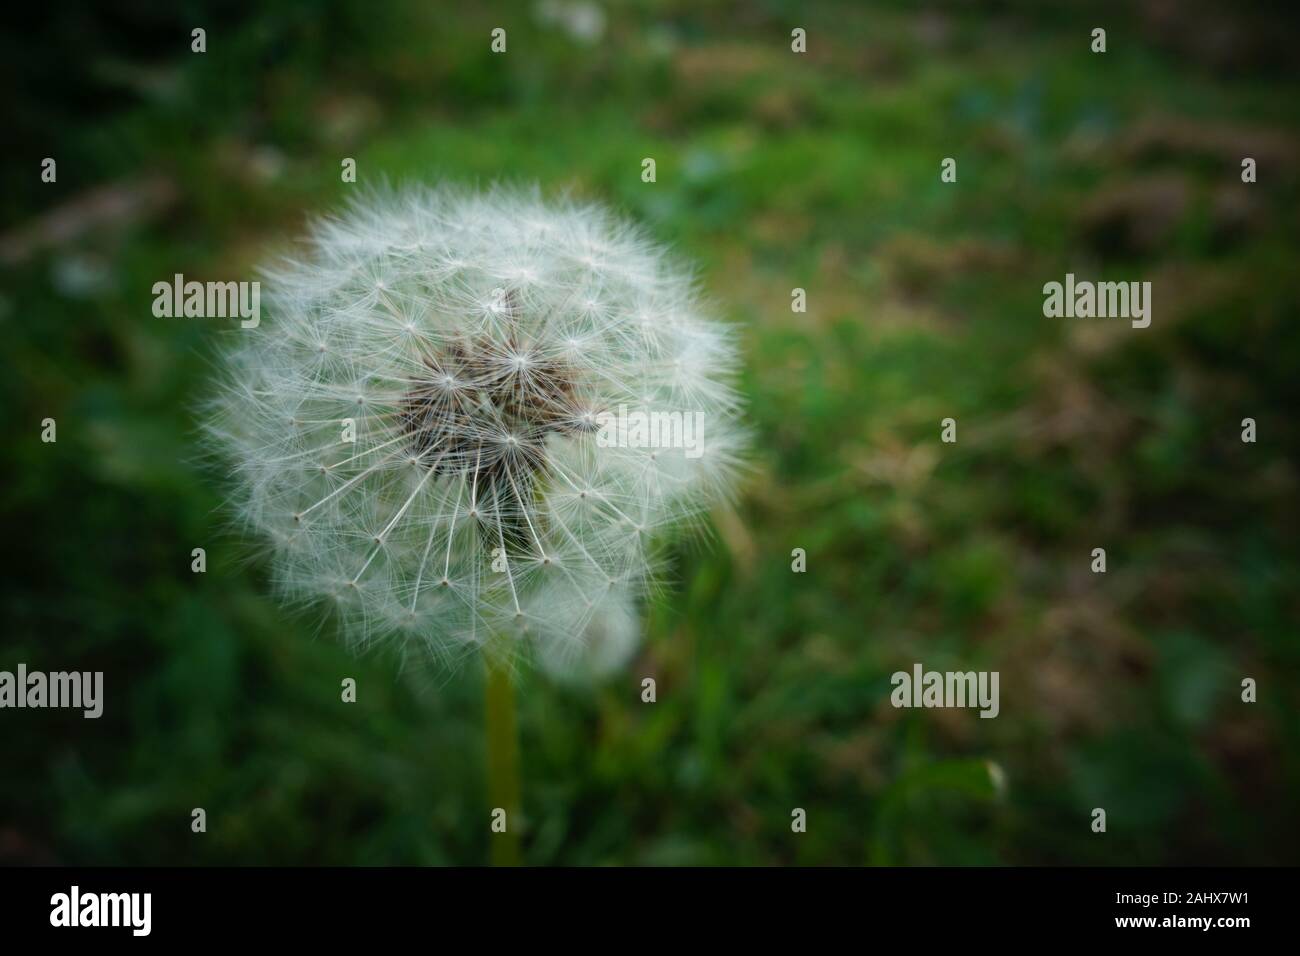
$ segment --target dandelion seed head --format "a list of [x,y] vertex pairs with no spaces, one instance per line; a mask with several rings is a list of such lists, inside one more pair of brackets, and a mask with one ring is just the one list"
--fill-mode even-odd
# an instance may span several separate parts
[[[737,355],[728,328],[704,315],[688,274],[669,262],[663,249],[598,206],[544,201],[534,192],[499,189],[479,194],[438,187],[373,194],[313,228],[305,254],[269,270],[263,284],[266,316],[224,356],[226,374],[208,415],[208,433],[233,465],[236,510],[244,525],[270,543],[277,586],[288,600],[333,604],[349,640],[359,648],[390,638],[447,658],[503,633],[532,648],[552,673],[597,674],[625,661],[637,642],[636,603],[657,580],[654,540],[674,526],[687,525],[731,489],[744,449],[734,382]],[[597,420],[621,407],[702,417],[706,440],[698,457],[676,448],[608,447],[597,440]]]

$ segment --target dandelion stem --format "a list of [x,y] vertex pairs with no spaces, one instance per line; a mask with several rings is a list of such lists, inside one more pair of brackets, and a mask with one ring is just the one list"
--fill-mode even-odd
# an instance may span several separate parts
[[498,808],[505,811],[505,832],[491,831],[491,859],[494,866],[518,866],[520,862],[519,835],[520,821],[520,787],[518,741],[513,690],[510,674],[504,664],[490,652],[485,655],[485,695],[488,792],[495,824]]

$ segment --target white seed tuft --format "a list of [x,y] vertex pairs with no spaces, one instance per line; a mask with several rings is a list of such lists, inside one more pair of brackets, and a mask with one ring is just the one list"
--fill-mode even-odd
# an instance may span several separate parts
[[[245,524],[272,543],[277,584],[290,600],[327,600],[343,618],[345,635],[359,648],[388,636],[443,657],[486,644],[489,634],[536,640],[546,669],[588,676],[621,663],[637,644],[635,601],[654,582],[653,536],[695,517],[731,488],[743,446],[733,380],[737,354],[728,328],[702,315],[691,281],[641,232],[593,205],[543,202],[537,193],[498,189],[482,195],[438,187],[373,194],[313,228],[308,254],[267,273],[267,318],[226,354],[226,382],[210,408],[209,434],[234,464],[237,511]],[[702,417],[704,452],[597,442],[596,420],[621,408]],[[355,422],[355,442],[339,440],[344,420]]]

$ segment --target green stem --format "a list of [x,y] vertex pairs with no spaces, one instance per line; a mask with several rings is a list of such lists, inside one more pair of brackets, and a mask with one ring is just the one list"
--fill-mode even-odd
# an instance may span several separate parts
[[503,833],[491,832],[491,859],[494,866],[518,866],[520,862],[519,833],[520,824],[520,786],[518,741],[513,689],[509,672],[490,652],[485,657],[485,687],[488,795],[494,814],[497,807],[506,811],[506,829]]

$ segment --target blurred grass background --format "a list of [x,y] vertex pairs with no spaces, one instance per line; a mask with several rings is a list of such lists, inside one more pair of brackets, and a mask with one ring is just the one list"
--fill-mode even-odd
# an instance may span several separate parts
[[[0,56],[14,141],[3,153],[1,506],[7,533],[0,668],[105,670],[107,705],[98,722],[59,710],[0,712],[0,863],[482,863],[488,858],[479,670],[399,675],[391,654],[350,659],[330,629],[277,608],[251,549],[224,530],[221,478],[200,466],[192,407],[206,391],[221,321],[153,318],[151,284],[171,278],[240,279],[353,190],[381,181],[530,182],[615,204],[699,265],[703,288],[742,329],[757,465],[734,511],[717,514],[715,542],[674,554],[671,598],[647,609],[648,642],[628,671],[591,693],[524,674],[520,685],[527,861],[538,864],[1297,863],[1300,844],[1300,649],[1297,626],[1297,77],[1286,10],[1240,3],[628,3],[128,2],[19,12]],[[1001,715],[892,709],[888,675],[919,660],[929,669],[1001,671]],[[1154,323],[1044,319],[1041,285],[1065,275],[1153,281]],[[939,444],[939,419],[958,419],[958,444]],[[1089,573],[1091,548],[1107,548],[1109,573]],[[358,679],[358,703],[339,704],[342,677]],[[1240,182],[1241,157],[1258,159],[1259,183]],[[58,159],[57,184],[38,181],[42,157]],[[1092,27],[1108,29],[1108,53],[1089,52]],[[359,185],[339,181],[342,158],[357,159]],[[940,183],[939,162],[958,158],[958,183]],[[191,548],[207,548],[208,573],[190,573]],[[1240,702],[1241,678],[1258,680],[1259,703]],[[642,677],[657,678],[658,703],[640,703]],[[808,54],[789,52],[794,26],[808,30]],[[39,442],[44,417],[58,419],[58,444]],[[807,809],[808,833],[790,833],[791,808]],[[192,27],[207,29],[207,54],[189,52]],[[495,26],[509,31],[505,56],[488,50]],[[1245,416],[1259,421],[1258,444],[1239,441]],[[791,288],[807,289],[808,313],[791,313]],[[209,832],[190,833],[190,809],[202,806]],[[1109,812],[1105,836],[1088,827],[1096,806]],[[657,159],[658,182],[641,183],[644,156]],[[790,572],[794,547],[807,549],[807,573]]]

